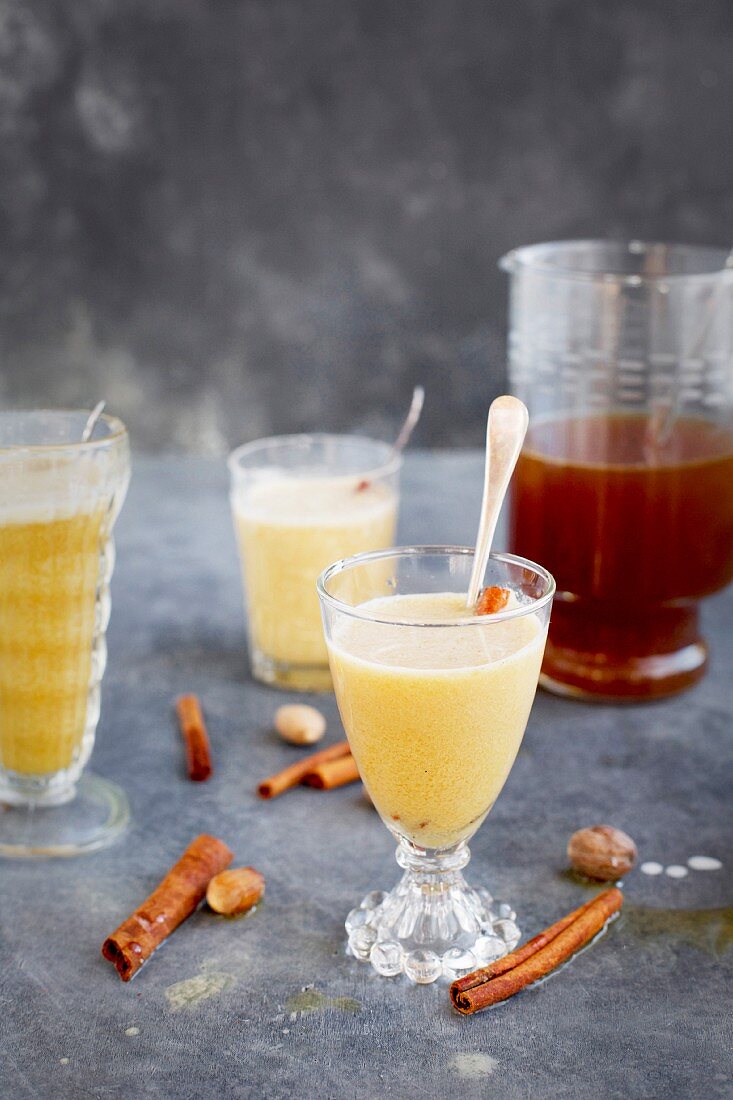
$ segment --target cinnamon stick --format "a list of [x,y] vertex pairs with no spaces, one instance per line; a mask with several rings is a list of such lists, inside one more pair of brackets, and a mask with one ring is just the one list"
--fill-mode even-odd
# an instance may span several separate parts
[[342,741],[315,753],[311,754],[261,782],[257,788],[260,798],[269,799],[275,797],[303,781],[304,777],[320,764],[346,756],[350,754],[348,742]]
[[333,789],[358,780],[360,776],[353,756],[349,754],[336,759],[318,764],[314,767],[303,777],[302,781],[305,785],[324,790]]
[[451,991],[463,992],[485,983],[512,969],[533,955],[552,940],[590,907],[595,899],[591,900],[557,921],[535,937],[513,951],[483,968],[476,970],[455,981],[451,987]]
[[193,694],[180,695],[176,701],[176,708],[185,745],[188,776],[192,781],[199,782],[207,780],[212,772],[210,744],[198,697]]
[[617,887],[605,891],[552,925],[539,935],[503,958],[452,983],[450,989],[451,1002],[458,1011],[467,1015],[506,1000],[527,986],[548,975],[597,935],[608,921],[623,905],[623,896]]
[[105,941],[102,947],[102,956],[114,964],[121,979],[128,982],[156,949],[197,907],[205,895],[209,881],[232,862],[233,854],[221,840],[209,835],[201,835],[195,839],[153,892]]

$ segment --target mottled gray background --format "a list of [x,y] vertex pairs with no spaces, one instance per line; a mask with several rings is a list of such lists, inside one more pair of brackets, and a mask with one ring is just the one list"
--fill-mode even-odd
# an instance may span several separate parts
[[416,380],[425,381],[429,398],[419,440],[424,444],[472,444],[481,440],[485,402],[503,386],[505,289],[495,261],[509,247],[539,239],[584,235],[626,235],[718,243],[733,239],[731,112],[733,100],[733,5],[730,0],[310,0],[0,0],[0,403],[88,404],[103,395],[128,422],[138,448],[178,447],[213,452],[261,434],[318,427],[388,433]]

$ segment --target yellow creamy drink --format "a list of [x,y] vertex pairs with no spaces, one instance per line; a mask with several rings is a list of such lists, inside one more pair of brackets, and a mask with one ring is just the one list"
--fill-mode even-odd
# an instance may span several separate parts
[[96,850],[110,843],[125,827],[130,815],[123,792],[103,779],[83,773],[93,747],[100,710],[100,686],[106,662],[105,632],[110,612],[109,582],[114,558],[110,535],[129,483],[129,438],[122,422],[102,413],[102,402],[90,413],[82,409],[0,410],[0,803],[13,810],[0,815],[0,856],[67,856]]
[[232,500],[246,591],[252,648],[271,661],[294,666],[327,666],[327,655],[315,582],[321,571],[336,560],[363,551],[385,548],[392,544],[396,519],[397,493],[384,481],[361,481],[356,477],[282,478],[274,477],[234,492]]
[[464,596],[453,593],[399,595],[371,600],[360,607],[385,623],[345,615],[336,622],[329,647],[331,668],[340,712],[358,768],[378,812],[393,830],[421,847],[445,849],[473,834],[501,792],[520,746],[536,688],[547,630],[533,612],[501,621],[471,622],[462,627],[394,626],[401,620],[428,623],[454,622],[467,616]]
[[26,508],[26,514],[0,513],[0,767],[26,775],[43,775],[69,767],[75,760],[85,731],[92,666],[92,645],[95,617],[95,596],[100,570],[100,539],[105,510],[91,506],[90,510],[54,518]]

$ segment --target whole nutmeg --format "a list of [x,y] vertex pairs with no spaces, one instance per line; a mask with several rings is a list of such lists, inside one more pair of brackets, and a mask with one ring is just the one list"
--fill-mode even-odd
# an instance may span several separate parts
[[634,841],[623,831],[607,825],[598,825],[582,829],[573,834],[567,846],[567,854],[573,868],[577,871],[591,878],[603,881],[617,880],[632,869],[637,857],[637,850]]
[[316,743],[322,739],[326,730],[326,719],[316,708],[303,704],[288,704],[280,707],[276,712],[274,722],[275,729],[282,738],[290,743],[298,745],[308,745]]

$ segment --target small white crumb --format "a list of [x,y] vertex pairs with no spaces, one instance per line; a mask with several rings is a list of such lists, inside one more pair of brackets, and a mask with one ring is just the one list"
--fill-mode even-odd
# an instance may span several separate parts
[[711,871],[720,870],[723,866],[722,861],[714,857],[706,856],[691,856],[687,862],[689,867],[696,871]]
[[288,1035],[289,1033],[289,1029],[285,1028],[281,1030],[283,1035]]
[[69,1064],[70,1059],[67,1057],[63,1057],[59,1060],[61,1065],[65,1065]]
[[654,861],[649,861],[641,864],[639,869],[642,873],[653,876],[660,875],[664,869],[663,865]]
[[135,1026],[130,1026],[125,1031],[125,1035],[130,1037],[139,1035],[140,1029]]
[[682,879],[688,875],[688,870],[685,866],[679,865],[670,865],[665,868],[665,875],[674,879]]

